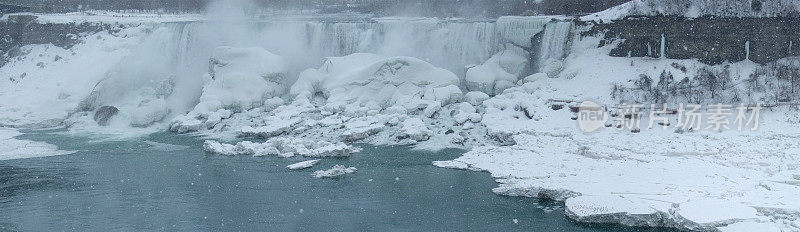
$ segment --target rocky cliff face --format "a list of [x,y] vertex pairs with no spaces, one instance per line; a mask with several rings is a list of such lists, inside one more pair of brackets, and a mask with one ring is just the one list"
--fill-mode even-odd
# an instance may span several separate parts
[[35,16],[23,15],[18,15],[14,16],[9,16],[8,20],[0,21],[0,67],[10,58],[18,56],[22,46],[34,44],[46,44],[50,43],[63,48],[69,48],[80,42],[80,34],[84,33],[95,32],[106,30],[113,30],[114,25],[109,25],[86,23],[77,24],[75,23],[62,24],[44,23],[38,23]]
[[763,64],[783,58],[800,54],[800,18],[713,18],[709,17],[692,19],[680,17],[675,17],[655,16],[657,17],[630,17],[610,23],[594,25],[585,35],[605,34],[604,39],[601,46],[613,43],[618,43],[609,55],[619,57],[629,56],[634,57],[661,57],[661,44],[663,37],[665,54],[666,58],[681,59],[696,59],[708,64],[719,64],[726,61],[734,62],[749,59],[757,63]]

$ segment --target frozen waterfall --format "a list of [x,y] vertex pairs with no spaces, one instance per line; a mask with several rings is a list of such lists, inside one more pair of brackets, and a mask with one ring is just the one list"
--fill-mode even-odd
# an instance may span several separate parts
[[[345,20],[340,19],[330,20],[319,19],[289,20],[277,20],[249,23],[240,27],[239,31],[227,31],[209,30],[209,23],[197,22],[171,25],[176,32],[187,38],[180,39],[188,42],[182,50],[193,53],[204,52],[208,56],[213,43],[232,46],[260,46],[290,60],[292,73],[296,73],[306,68],[317,66],[324,57],[348,55],[359,52],[373,53],[389,56],[408,56],[418,58],[452,71],[463,76],[465,66],[482,63],[508,43],[528,48],[532,47],[531,38],[538,33],[544,32],[541,49],[540,59],[560,59],[564,57],[572,23],[567,21],[553,21],[554,17],[503,17],[493,21],[449,20],[425,18],[392,18]],[[231,34],[238,35],[239,38],[229,38]]]
[[544,64],[547,60],[554,59],[559,60],[564,58],[567,53],[567,46],[572,30],[572,22],[558,21],[548,23],[541,40],[539,59],[539,64]]

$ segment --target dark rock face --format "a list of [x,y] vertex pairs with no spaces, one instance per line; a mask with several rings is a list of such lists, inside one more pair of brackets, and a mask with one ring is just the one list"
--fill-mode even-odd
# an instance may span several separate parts
[[660,57],[662,34],[665,40],[665,56],[674,59],[695,59],[708,64],[718,64],[728,61],[733,62],[745,60],[747,55],[746,45],[749,41],[750,60],[761,64],[765,64],[786,57],[800,55],[800,18],[701,18],[691,19],[680,17],[630,17],[610,23],[594,25],[590,31],[584,33],[584,35],[594,35],[606,33],[601,46],[612,43],[617,40],[623,40],[608,55],[618,57]]
[[21,55],[18,51],[20,47],[33,44],[45,44],[52,43],[53,45],[67,49],[81,42],[80,34],[91,33],[107,30],[111,32],[119,31],[118,26],[113,25],[85,23],[78,24],[74,23],[60,24],[47,23],[43,24],[36,22],[36,17],[28,15],[18,15],[14,16],[10,16],[9,20],[0,22],[0,67],[5,62],[2,60]]
[[95,114],[94,119],[100,126],[106,126],[108,125],[108,121],[120,111],[115,107],[111,106],[103,106],[98,109]]

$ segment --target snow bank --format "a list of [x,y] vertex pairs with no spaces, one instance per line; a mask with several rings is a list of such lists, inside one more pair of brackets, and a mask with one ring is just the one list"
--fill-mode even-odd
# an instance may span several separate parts
[[[609,58],[607,47],[597,47],[598,38],[585,38],[576,43],[572,54],[563,63],[563,72],[574,78],[546,78],[547,74],[537,74],[523,80],[521,86],[506,89],[503,93],[483,101],[475,107],[482,115],[480,126],[485,127],[486,135],[502,143],[477,146],[460,158],[452,161],[433,162],[435,166],[490,172],[500,184],[493,192],[505,195],[544,198],[565,201],[565,213],[574,220],[593,223],[615,223],[634,226],[672,227],[687,230],[768,231],[772,230],[795,231],[799,229],[800,190],[797,171],[800,159],[795,155],[798,151],[796,111],[787,109],[776,109],[770,112],[762,111],[760,128],[757,132],[739,131],[675,133],[671,130],[649,129],[635,133],[606,127],[591,133],[580,132],[575,114],[568,109],[583,100],[590,100],[605,105],[616,105],[620,102],[609,94],[615,83],[624,83],[641,74],[657,77],[666,69],[680,79],[705,66],[696,61],[640,58]],[[745,78],[753,71],[750,63],[730,63],[730,72]],[[460,106],[458,111],[471,112],[470,107]],[[641,118],[644,128],[648,123],[648,116]],[[688,71],[684,72],[674,67],[685,67]]]
[[354,54],[343,57],[328,58],[323,66],[317,69],[309,69],[301,73],[299,79],[292,87],[290,93],[294,96],[301,96],[309,99],[316,94],[320,94],[326,98],[325,110],[336,113],[346,111],[361,112],[365,113],[371,110],[379,111],[394,106],[399,106],[409,111],[415,111],[433,104],[445,104],[459,100],[462,94],[458,86],[458,79],[454,73],[435,67],[419,59],[407,57],[399,57],[385,58],[372,54]]
[[264,156],[271,155],[275,155],[283,157],[291,157],[298,155],[309,157],[344,157],[354,153],[361,152],[360,148],[347,145],[343,143],[333,143],[322,141],[309,140],[285,137],[271,139],[263,143],[257,143],[246,141],[240,142],[235,145],[221,143],[209,140],[204,143],[204,147],[205,151],[216,154],[229,156],[240,155]]
[[23,135],[17,131],[12,129],[0,128],[0,160],[7,160],[22,159],[44,157],[72,154],[75,151],[65,151],[59,150],[57,146],[41,142],[14,139],[15,136]]
[[506,49],[493,56],[481,65],[469,68],[466,73],[466,85],[468,90],[473,91],[479,91],[493,96],[502,93],[502,91],[515,85],[528,63],[528,53],[521,48],[508,44]]
[[317,171],[312,175],[316,178],[333,178],[348,174],[354,173],[354,172],[358,170],[354,167],[345,168],[347,167],[340,165],[339,165],[335,165],[335,166],[328,170],[321,170]]
[[[210,60],[209,72],[204,77],[206,82],[198,103],[193,110],[186,115],[175,118],[170,125],[171,130],[177,132],[184,132],[195,131],[199,129],[198,123],[205,123],[206,128],[211,128],[222,119],[230,117],[232,112],[241,112],[262,106],[266,100],[282,96],[287,86],[285,75],[286,70],[283,58],[258,47],[246,48],[217,47]],[[271,100],[267,103],[271,103],[275,100]]]

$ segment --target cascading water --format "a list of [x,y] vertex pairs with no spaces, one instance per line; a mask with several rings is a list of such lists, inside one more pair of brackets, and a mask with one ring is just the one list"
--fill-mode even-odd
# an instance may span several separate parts
[[542,64],[549,60],[553,59],[558,60],[563,59],[567,52],[567,42],[571,34],[572,28],[572,22],[566,22],[558,21],[556,22],[552,22],[547,25],[543,35],[540,47],[539,63]]

